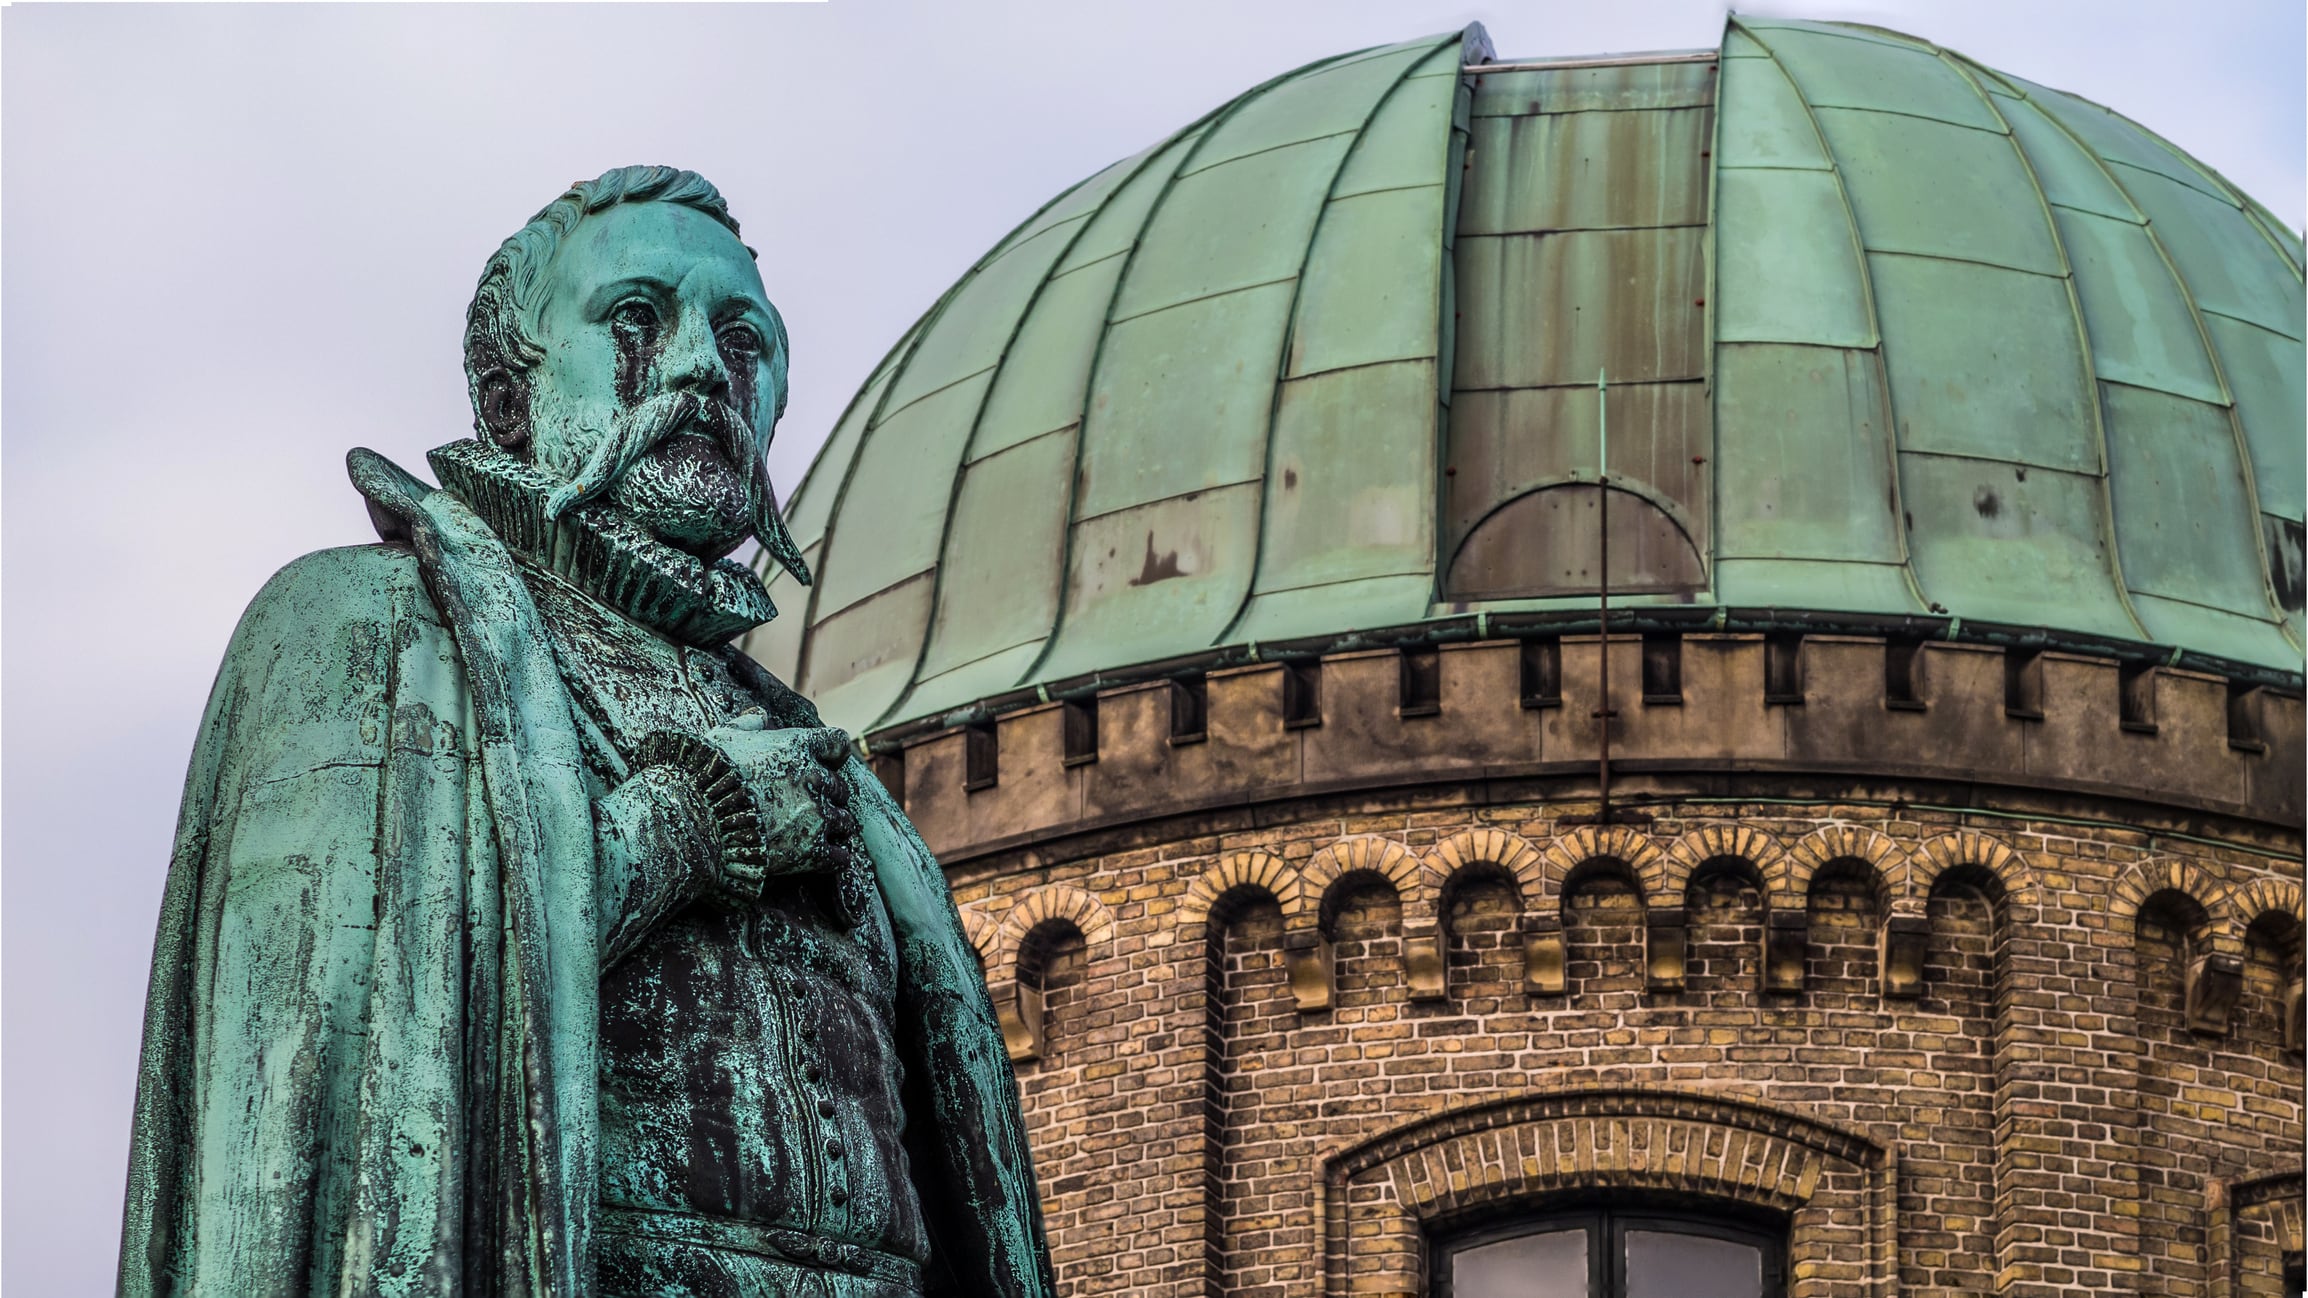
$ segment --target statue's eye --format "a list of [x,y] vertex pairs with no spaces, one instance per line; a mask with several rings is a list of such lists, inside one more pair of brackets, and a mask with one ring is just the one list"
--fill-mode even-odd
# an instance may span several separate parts
[[719,343],[723,350],[736,354],[750,356],[759,354],[762,348],[759,336],[751,327],[741,325],[726,329],[719,334]]
[[656,311],[646,302],[636,300],[622,303],[611,312],[610,319],[613,326],[619,330],[642,335],[647,335],[655,330],[658,320]]

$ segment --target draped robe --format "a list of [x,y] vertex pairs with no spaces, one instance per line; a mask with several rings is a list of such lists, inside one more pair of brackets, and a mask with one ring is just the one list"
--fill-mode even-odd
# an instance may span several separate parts
[[[243,615],[213,689],[190,766],[156,937],[133,1131],[119,1280],[121,1294],[251,1298],[272,1295],[571,1295],[596,1292],[589,1244],[597,1210],[599,929],[592,810],[585,793],[572,703],[511,552],[465,504],[366,451],[348,461],[388,543],[308,554],[277,573]],[[915,1181],[933,1233],[931,1292],[1040,1298],[1053,1290],[1015,1084],[976,962],[934,859],[877,783],[852,766],[853,803],[900,951],[899,1024]],[[777,726],[819,724],[809,704],[734,651],[727,661]]]

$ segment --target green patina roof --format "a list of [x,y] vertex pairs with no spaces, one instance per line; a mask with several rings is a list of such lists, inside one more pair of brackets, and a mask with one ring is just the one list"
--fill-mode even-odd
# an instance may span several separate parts
[[1281,76],[1063,194],[999,244],[897,345],[836,428],[788,510],[819,584],[772,583],[784,615],[747,647],[860,732],[940,715],[992,696],[1220,649],[1486,617],[1570,615],[1595,604],[1598,372],[1608,374],[1613,599],[1636,610],[1806,611],[1817,626],[1901,616],[1960,637],[1966,623],[2297,679],[2300,668],[2304,447],[2301,243],[2214,173],[2115,113],[1877,28],[1736,18],[1719,53],[1494,63],[1480,29],[1342,56]]

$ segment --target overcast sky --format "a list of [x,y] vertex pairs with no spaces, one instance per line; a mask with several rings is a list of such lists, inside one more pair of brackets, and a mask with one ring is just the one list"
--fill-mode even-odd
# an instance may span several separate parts
[[[973,260],[1053,193],[1273,74],[1332,53],[1485,22],[1502,57],[1713,46],[1724,9],[1708,2],[1488,3],[1167,0],[1143,5],[836,0],[826,5],[553,8],[15,5],[0,15],[0,700],[5,1162],[1,1284],[28,1296],[110,1292],[145,974],[180,782],[204,696],[236,616],[269,573],[297,554],[372,536],[341,459],[362,444],[421,470],[423,451],[469,430],[458,352],[462,313],[479,267],[498,242],[569,182],[621,163],[662,162],[701,170],[727,194],[793,335],[793,400],[771,460],[782,497],[881,351]],[[1990,65],[2115,106],[2211,164],[2297,229],[2303,221],[2303,18],[2300,0],[2213,4],[1917,0],[1859,6],[1823,1],[1773,14],[1858,18],[1926,36]]]

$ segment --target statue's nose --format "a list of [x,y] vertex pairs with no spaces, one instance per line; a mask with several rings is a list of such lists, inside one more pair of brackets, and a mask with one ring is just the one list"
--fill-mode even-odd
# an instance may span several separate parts
[[682,323],[666,354],[666,380],[669,388],[716,396],[726,395],[729,385],[729,375],[709,322],[699,313],[685,313]]

